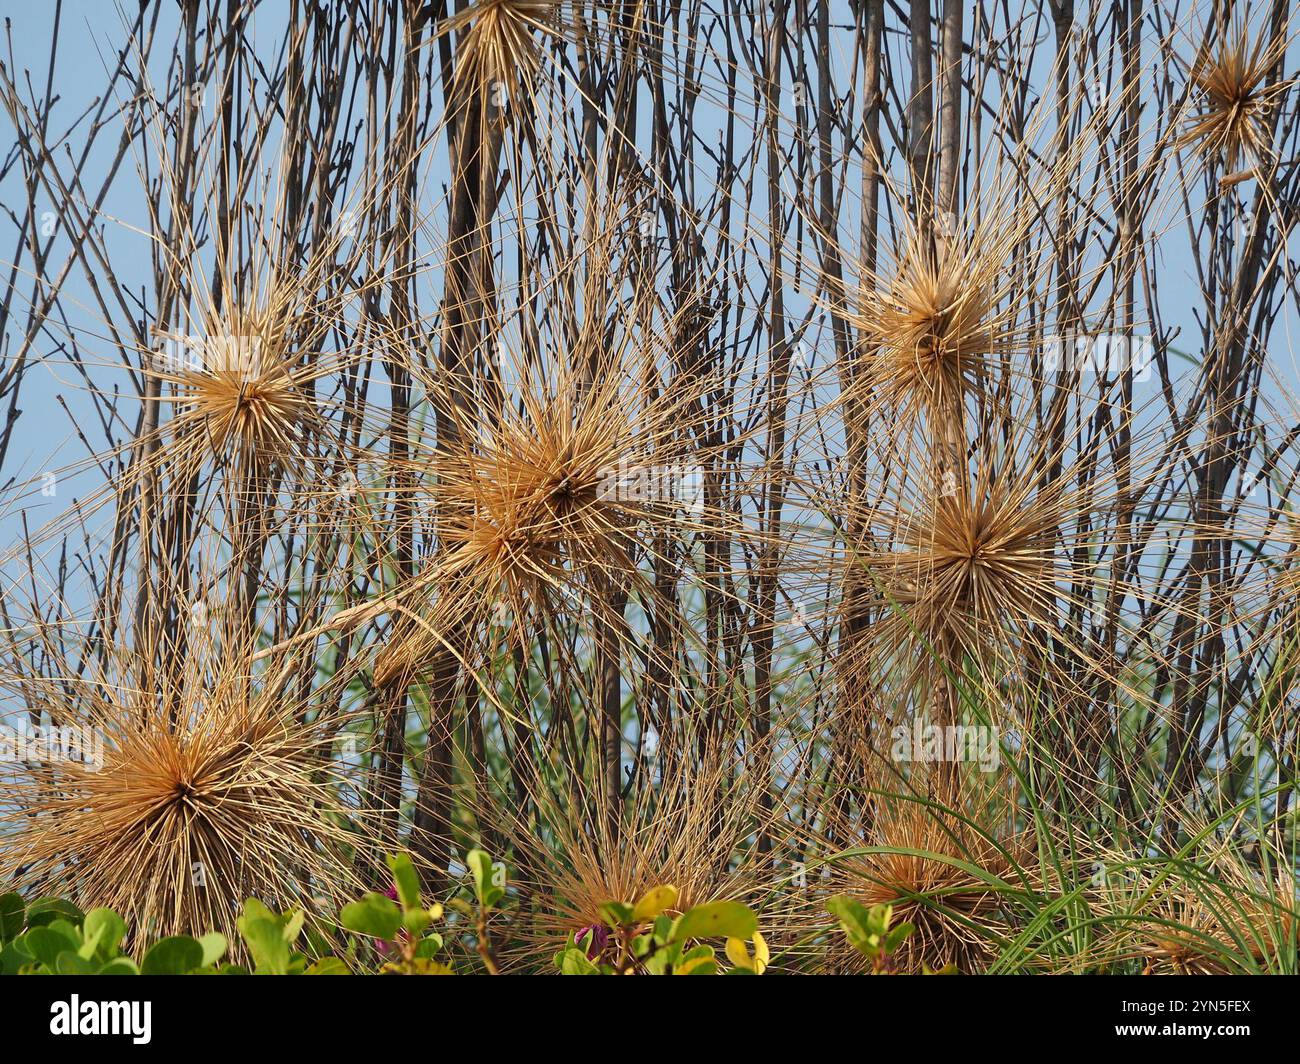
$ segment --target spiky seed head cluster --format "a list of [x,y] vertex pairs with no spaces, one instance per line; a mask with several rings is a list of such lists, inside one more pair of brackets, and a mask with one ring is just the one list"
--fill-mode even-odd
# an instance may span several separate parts
[[596,387],[580,398],[575,412],[566,396],[550,396],[533,403],[523,418],[512,415],[438,467],[438,493],[445,507],[444,538],[450,549],[444,568],[453,579],[465,573],[480,573],[487,584],[512,605],[546,601],[571,579],[570,571],[631,569],[627,510],[604,486],[631,441],[631,430],[615,389]]
[[867,291],[854,323],[860,328],[866,364],[864,386],[878,402],[907,422],[923,412],[950,421],[959,417],[963,398],[986,378],[1008,342],[1006,314],[998,308],[1001,259],[983,252],[977,240],[962,236],[935,242],[928,233],[917,232],[909,240],[894,271]]
[[[1132,899],[1138,899],[1136,956],[1147,974],[1214,975],[1247,973],[1255,966],[1266,967],[1295,950],[1298,927],[1296,876],[1281,864],[1275,864],[1271,879],[1243,863],[1239,855],[1226,851],[1211,858],[1203,873],[1194,869],[1158,878],[1143,871],[1132,884],[1119,876],[1113,884],[1108,878],[1102,899],[1104,908],[1113,916],[1119,916],[1118,928],[1133,928]],[[1120,941],[1123,950],[1132,939],[1126,934]]]
[[440,535],[447,548],[437,567],[438,585],[476,592],[488,606],[503,600],[513,609],[561,607],[557,596],[572,598],[582,583],[594,578],[631,579],[646,527],[693,530],[704,525],[699,467],[687,461],[695,453],[686,437],[685,400],[662,392],[652,394],[617,365],[605,365],[588,381],[566,370],[542,390],[523,389],[517,406],[503,409],[495,422],[432,453],[431,464]]
[[[330,734],[301,720],[274,691],[250,695],[247,686],[230,678],[195,702],[180,722],[159,715],[148,696],[131,697],[126,704],[92,699],[93,711],[78,719],[103,732],[103,765],[69,761],[33,766],[9,788],[3,875],[26,888],[54,884],[84,907],[108,906],[124,916],[134,936],[149,942],[160,936],[220,931],[235,942],[236,901],[252,896],[280,908],[310,906],[312,898],[346,899],[361,887],[346,850],[356,839],[346,831],[328,761]],[[64,725],[73,720],[72,709],[49,706]]]
[[538,771],[527,785],[535,812],[527,819],[511,808],[485,807],[480,815],[514,840],[523,889],[538,899],[519,926],[518,958],[521,962],[547,960],[579,930],[601,922],[601,906],[610,901],[636,902],[652,888],[669,883],[679,890],[674,912],[713,900],[739,900],[759,912],[764,935],[781,924],[781,912],[769,863],[752,849],[754,831],[765,826],[781,845],[773,812],[760,807],[759,791],[745,775],[737,777],[720,757],[716,743],[700,738],[692,742],[692,757],[672,754],[660,760],[657,784],[632,793],[613,824],[598,801],[574,803],[568,793],[558,793]]
[[[689,807],[665,814],[662,820],[643,823],[619,837],[598,839],[571,832],[560,844],[559,863],[543,864],[530,888],[536,890],[541,902],[528,925],[521,929],[521,949],[527,956],[549,957],[582,929],[602,923],[601,906],[612,900],[636,901],[654,887],[670,883],[678,889],[678,898],[670,916],[708,901],[737,900],[754,905],[762,887],[755,867],[734,868],[731,862],[743,837],[729,831],[736,826],[729,816],[718,832],[720,810],[711,808],[707,819],[696,819]],[[766,917],[776,918],[769,906]]]
[[[499,104],[514,99],[533,84],[541,64],[540,37],[558,32],[560,0],[476,0],[439,27],[439,33],[454,31],[462,33],[458,55],[458,65],[450,95],[463,98],[468,94],[477,94],[489,104]],[[493,99],[496,92],[505,92],[505,100]]]
[[230,459],[258,468],[290,465],[319,413],[307,384],[312,370],[294,351],[291,324],[275,307],[246,309],[223,315],[209,323],[202,344],[202,363],[163,374],[175,387],[175,395],[168,399],[180,409],[173,426],[173,439],[217,459]]
[[[445,548],[433,566],[415,578],[404,611],[410,623],[399,625],[376,659],[377,676],[389,684],[412,680],[451,630],[485,631],[500,616],[546,618],[600,608],[592,591],[641,581],[637,565],[650,537],[646,529],[687,531],[704,527],[702,484],[679,474],[699,469],[684,461],[682,403],[661,393],[652,397],[617,365],[606,364],[590,380],[559,366],[556,379],[539,389],[522,388],[517,405],[502,408],[493,423],[461,434],[414,461],[413,476],[426,484],[437,509],[438,535]],[[694,511],[682,498],[688,491],[698,505]]]
[[1180,146],[1194,145],[1203,156],[1220,161],[1230,174],[1242,163],[1259,165],[1270,155],[1270,121],[1275,108],[1289,90],[1290,82],[1283,79],[1270,83],[1268,79],[1286,45],[1286,39],[1272,40],[1266,31],[1253,37],[1245,23],[1239,23],[1201,49],[1191,69],[1191,80],[1197,91],[1199,108],[1190,118],[1178,142]]
[[895,548],[863,555],[859,560],[874,588],[882,619],[873,629],[873,645],[888,654],[904,650],[924,658],[935,655],[947,663],[994,650],[1052,616],[1060,573],[1054,552],[1054,540],[1062,515],[1056,492],[1037,492],[1024,482],[987,472],[971,482],[955,482],[955,490],[891,515],[889,532]]
[[988,882],[961,865],[974,866],[992,877],[1008,882],[1015,880],[1015,867],[1026,857],[1017,839],[1004,840],[999,844],[954,817],[918,801],[899,799],[880,804],[866,839],[872,852],[836,863],[837,885],[868,907],[879,904],[892,905],[896,923],[910,922],[915,929],[894,959],[902,972],[919,973],[926,967],[938,971],[952,963],[963,974],[980,972],[995,954],[994,937],[1006,928],[999,895]]

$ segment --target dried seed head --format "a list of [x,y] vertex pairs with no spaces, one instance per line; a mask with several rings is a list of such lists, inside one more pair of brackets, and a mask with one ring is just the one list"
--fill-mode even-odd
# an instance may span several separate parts
[[962,865],[975,866],[992,877],[1009,881],[1017,875],[1004,849],[1022,866],[1029,855],[1015,839],[998,844],[956,818],[918,801],[894,800],[883,803],[873,819],[868,842],[873,852],[838,863],[839,886],[868,907],[878,904],[892,905],[896,924],[911,923],[916,930],[905,940],[894,960],[902,972],[919,973],[925,966],[938,971],[951,963],[963,974],[980,972],[996,953],[995,938],[1006,927],[997,891],[985,880]]
[[499,107],[531,88],[541,64],[541,40],[560,31],[560,3],[556,0],[478,0],[439,26],[438,33],[461,32],[455,79],[448,95],[462,99],[477,96],[489,107]]
[[1285,79],[1269,83],[1270,74],[1286,48],[1286,37],[1274,41],[1266,31],[1253,38],[1245,23],[1239,23],[1202,48],[1190,72],[1200,108],[1190,118],[1178,142],[1179,146],[1194,145],[1203,156],[1220,161],[1229,174],[1243,162],[1257,166],[1271,155],[1269,125],[1275,107],[1288,91],[1291,83]]
[[339,901],[362,888],[345,851],[357,838],[347,831],[329,765],[331,733],[301,720],[299,707],[274,689],[249,696],[249,683],[229,673],[173,719],[159,713],[150,694],[129,695],[124,701],[95,693],[87,706],[59,704],[59,684],[49,683],[50,711],[60,722],[83,721],[104,734],[102,765],[65,762],[19,767],[0,823],[6,833],[4,875],[27,887],[53,882],[83,907],[108,906],[122,914],[134,934],[150,941],[159,936],[220,931],[235,942],[235,903],[254,896],[275,907],[301,907],[322,894]]
[[1054,537],[1063,515],[1055,493],[1030,494],[1008,477],[985,475],[970,483],[957,481],[953,493],[938,496],[914,509],[894,513],[890,520],[894,549],[871,553],[862,559],[886,615],[874,631],[875,646],[891,653],[907,648],[925,658],[930,652],[949,664],[967,654],[996,653],[1000,646],[1053,615],[1060,574],[1054,551]]

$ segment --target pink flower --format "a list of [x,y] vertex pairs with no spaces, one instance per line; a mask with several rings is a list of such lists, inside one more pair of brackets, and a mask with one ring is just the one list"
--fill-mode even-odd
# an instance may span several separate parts
[[579,929],[574,934],[574,944],[580,947],[589,933],[591,937],[590,944],[587,949],[587,958],[593,961],[602,955],[608,945],[610,936],[608,928],[604,924],[596,923]]
[[[404,929],[399,929],[397,941],[376,941],[375,946],[380,955],[387,956],[398,948],[398,942],[409,942],[409,933]],[[397,902],[399,896],[395,883],[385,892],[385,896]]]

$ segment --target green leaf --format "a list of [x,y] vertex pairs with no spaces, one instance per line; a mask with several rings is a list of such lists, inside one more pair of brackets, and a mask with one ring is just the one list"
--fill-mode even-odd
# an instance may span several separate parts
[[65,951],[58,955],[54,968],[55,973],[61,975],[88,975],[97,974],[100,966],[94,962],[81,956],[77,952]]
[[393,940],[402,924],[402,914],[396,903],[383,895],[371,892],[358,901],[345,905],[340,914],[340,921],[343,927],[354,932],[386,941]]
[[407,909],[420,907],[420,891],[418,875],[408,854],[400,853],[387,857],[387,863],[392,873],[402,907]]
[[23,935],[4,945],[0,950],[0,974],[11,975],[16,974],[21,966],[31,963],[34,959],[24,941],[27,936]]
[[749,939],[758,928],[757,916],[746,906],[736,901],[717,901],[694,907],[678,917],[671,938],[679,942],[691,939],[718,937],[730,937]]
[[870,955],[873,951],[872,940],[874,936],[871,915],[862,904],[844,894],[827,899],[826,908],[829,913],[836,918],[846,935],[851,946],[863,954]]
[[35,960],[54,971],[58,955],[65,951],[75,952],[82,946],[82,940],[74,927],[62,919],[53,921],[48,925],[32,928],[21,938],[27,950]]
[[560,969],[562,975],[596,975],[600,973],[596,965],[591,962],[581,950],[574,948],[564,950],[560,957]]
[[30,928],[46,925],[55,920],[61,918],[74,925],[80,925],[85,916],[78,907],[70,902],[57,898],[43,898],[32,903],[27,909],[26,924]]
[[237,921],[238,928],[254,961],[254,971],[258,974],[287,974],[290,960],[290,947],[284,936],[284,929],[278,920],[269,920],[262,917],[245,915]]
[[264,919],[276,922],[280,921],[281,917],[256,898],[249,898],[244,903],[242,914],[247,917],[255,919]]
[[26,908],[22,897],[15,893],[6,893],[0,897],[0,945],[7,943],[15,938],[22,930],[25,925]]
[[254,971],[258,974],[285,974],[289,971],[292,943],[298,936],[306,916],[300,909],[283,916],[275,913],[256,898],[245,900],[242,916],[237,921],[237,926],[254,960]]
[[202,965],[204,953],[203,948],[197,940],[189,936],[167,936],[153,945],[144,956],[141,966],[142,975],[175,975],[186,974]]
[[891,929],[885,939],[885,949],[887,953],[894,953],[905,940],[912,934],[915,929],[913,924],[904,922]]
[[139,970],[134,961],[127,957],[117,957],[103,965],[99,970],[99,975],[136,975],[140,974]]
[[427,910],[417,907],[405,909],[403,913],[403,925],[413,938],[418,938],[431,922],[431,918]]
[[493,883],[493,861],[487,853],[478,849],[472,849],[466,853],[466,863],[474,878],[475,888],[480,905],[490,907],[496,904],[504,894],[504,889]]
[[491,885],[491,857],[485,852],[478,849],[470,849],[466,855],[466,864],[474,879],[476,891],[481,900]]
[[644,961],[644,966],[647,972],[652,975],[661,975],[665,974],[670,962],[668,951],[664,950],[658,950],[647,957]]
[[211,932],[202,936],[198,940],[203,952],[202,960],[200,966],[205,968],[216,964],[227,951],[229,943],[225,936],[217,932]]
[[601,905],[598,910],[603,921],[611,928],[618,928],[633,924],[633,907],[625,903],[619,902],[606,902]]
[[303,974],[308,975],[350,975],[348,968],[339,958],[330,956],[322,958],[306,968]]
[[700,945],[690,950],[673,969],[674,975],[716,975],[719,970],[715,952],[709,945]]
[[83,936],[86,942],[81,955],[88,959],[96,955],[106,961],[114,958],[117,954],[119,945],[126,933],[126,923],[110,908],[95,908],[86,914],[83,924]]

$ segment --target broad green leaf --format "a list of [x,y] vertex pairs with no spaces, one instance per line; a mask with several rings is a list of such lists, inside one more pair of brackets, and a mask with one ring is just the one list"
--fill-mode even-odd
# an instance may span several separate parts
[[25,934],[4,945],[0,950],[0,974],[11,975],[16,974],[21,966],[32,962],[33,958],[25,942]]
[[280,921],[281,917],[256,898],[249,898],[243,904],[242,915],[251,918],[264,919],[276,922]]
[[55,973],[61,975],[92,975],[98,972],[100,965],[91,960],[84,958],[77,953],[70,951],[64,951],[57,956],[54,968]]
[[108,961],[117,955],[119,945],[126,933],[126,924],[118,914],[111,909],[105,908],[97,908],[89,911],[84,918],[83,927],[83,935],[85,942],[81,956],[88,958],[97,955]]
[[217,932],[212,932],[201,936],[198,940],[203,951],[202,961],[200,966],[205,968],[216,964],[226,952],[229,944],[225,936]]
[[145,975],[177,975],[186,974],[201,966],[204,954],[203,948],[197,940],[189,936],[167,936],[153,945],[145,955],[141,964],[141,972]]
[[432,958],[442,949],[444,942],[442,934],[434,932],[421,939],[417,946],[416,957]]
[[54,970],[57,958],[64,951],[76,952],[82,944],[81,938],[70,924],[62,920],[54,920],[48,925],[31,928],[21,939],[27,950],[35,960]]
[[284,937],[284,931],[278,920],[274,921],[259,917],[251,917],[246,915],[237,920],[237,925],[253,959],[255,973],[280,975],[288,973],[291,953],[289,944]]
[[308,975],[350,975],[348,968],[338,957],[331,957],[322,958],[306,968],[303,974]]
[[41,898],[27,907],[26,922],[29,928],[46,925],[57,919],[63,919],[74,925],[80,925],[84,917],[82,911],[75,905],[65,900],[57,898]]
[[836,918],[853,948],[865,954],[870,952],[873,935],[870,915],[863,905],[851,897],[840,895],[827,899],[826,908],[829,913]]
[[141,973],[133,960],[125,956],[115,958],[100,967],[98,974],[103,975],[137,975]]
[[26,907],[21,896],[15,893],[7,893],[0,896],[0,945],[7,943],[16,937],[22,930],[25,924]]
[[407,909],[420,907],[420,892],[418,876],[408,853],[387,856],[387,863],[392,873],[402,907]]
[[905,922],[891,929],[888,933],[885,940],[885,950],[889,953],[894,953],[905,940],[912,934],[915,929],[913,924]]
[[725,953],[735,966],[760,974],[766,969],[770,959],[770,952],[765,941],[760,933],[756,931],[753,936],[754,950],[752,956],[746,943],[739,938],[727,938]]
[[497,867],[488,854],[481,850],[473,849],[466,854],[466,863],[474,878],[476,892],[480,905],[486,908],[494,906],[505,893],[503,886],[494,882]]
[[639,923],[652,920],[660,915],[666,910],[675,906],[678,899],[678,889],[672,885],[662,885],[653,888],[640,898],[636,904],[632,914],[632,922]]
[[605,902],[599,908],[599,912],[603,921],[612,928],[629,926],[634,923],[633,914],[633,907],[625,903],[619,902]]
[[564,951],[560,960],[560,967],[562,975],[596,975],[600,973],[596,965],[591,962],[581,950],[575,948],[571,948]]
[[694,907],[678,918],[672,936],[675,941],[715,937],[750,938],[757,929],[757,917],[747,906],[735,901],[717,901]]
[[753,960],[750,955],[747,946],[743,940],[736,938],[727,938],[724,952],[734,966],[748,968],[753,968]]
[[340,921],[343,927],[354,932],[386,941],[393,940],[402,924],[402,914],[396,903],[383,895],[371,891],[359,901],[345,905],[340,914]]
[[403,924],[413,938],[419,937],[431,922],[428,912],[421,907],[405,908],[403,915]]
[[680,965],[675,968],[673,974],[678,975],[712,975],[717,973],[718,967],[716,959],[712,956],[695,956],[684,960]]
[[486,852],[478,849],[470,849],[466,855],[466,864],[473,877],[476,891],[480,901],[484,901],[489,894],[492,886],[491,878],[492,874],[492,860]]

